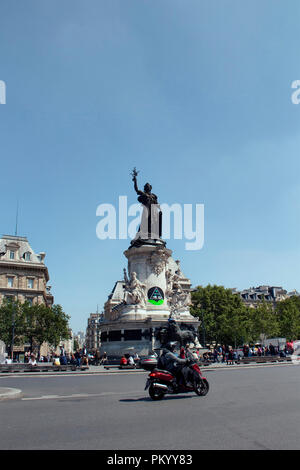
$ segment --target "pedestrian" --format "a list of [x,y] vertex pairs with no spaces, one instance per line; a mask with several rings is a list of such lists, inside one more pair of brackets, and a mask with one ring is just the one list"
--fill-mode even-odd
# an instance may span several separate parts
[[102,365],[106,363],[107,363],[108,359],[107,354],[104,350],[104,352],[100,362],[100,365]]
[[135,364],[134,359],[132,355],[130,355],[128,359],[128,365],[133,366],[131,367],[135,367]]
[[230,349],[227,355],[227,365],[229,364],[233,365],[233,353],[232,349]]
[[81,359],[81,365],[86,366],[88,366],[88,357],[87,355],[83,355]]
[[121,358],[120,362],[120,366],[128,365],[127,364],[128,362],[124,354]]
[[101,357],[100,352],[97,348],[95,354],[95,365],[98,366],[99,364],[100,359]]
[[213,355],[213,362],[215,363],[217,362],[218,364],[219,360],[219,354],[216,348],[214,348]]
[[81,358],[81,356],[79,350],[76,350],[75,354],[74,355],[75,358],[77,363],[77,366],[80,366]]
[[73,365],[77,365],[77,362],[74,354],[72,354],[70,360],[70,364]]
[[37,366],[37,362],[34,355],[33,354],[30,356],[29,363],[31,366]]
[[53,365],[57,365],[56,366],[61,364],[60,361],[60,359],[56,353],[55,353],[53,357]]
[[222,363],[224,363],[226,358],[226,350],[224,344],[222,347]]

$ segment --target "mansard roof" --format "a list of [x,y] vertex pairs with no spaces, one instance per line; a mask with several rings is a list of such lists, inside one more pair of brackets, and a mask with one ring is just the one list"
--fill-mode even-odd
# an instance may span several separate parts
[[[43,260],[45,256],[45,253],[40,253],[36,254],[30,245],[26,237],[15,236],[11,235],[3,235],[0,241],[0,253],[7,253],[0,258],[3,260],[10,260],[9,253],[10,249],[15,250],[18,255],[14,261],[18,261],[22,262],[44,264]],[[26,259],[25,256],[26,252],[30,254],[30,259]]]
[[[0,264],[9,264],[22,267],[25,266],[34,268],[40,267],[45,272],[47,281],[49,280],[48,270],[44,263],[45,252],[35,253],[28,241],[27,237],[16,236],[12,235],[3,235],[0,241]],[[13,259],[10,258],[10,251],[14,251],[15,255]],[[30,254],[26,257],[26,253]]]

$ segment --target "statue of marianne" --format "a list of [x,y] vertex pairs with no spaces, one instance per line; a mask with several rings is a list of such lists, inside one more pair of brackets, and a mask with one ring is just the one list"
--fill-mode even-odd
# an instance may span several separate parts
[[134,184],[134,188],[138,196],[138,200],[143,206],[143,210],[141,224],[138,232],[135,239],[161,239],[161,226],[162,214],[159,207],[157,196],[151,192],[152,187],[148,182],[144,186],[144,191],[139,190],[137,184],[137,177],[138,173],[135,167],[131,174]]

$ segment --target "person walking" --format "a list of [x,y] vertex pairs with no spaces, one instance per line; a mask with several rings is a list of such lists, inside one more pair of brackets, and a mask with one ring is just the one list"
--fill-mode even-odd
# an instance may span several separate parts
[[95,365],[98,366],[100,361],[101,355],[100,356],[100,352],[97,348],[95,354]]
[[80,366],[80,362],[81,356],[79,351],[77,349],[74,355],[75,358],[77,363],[77,366]]
[[100,365],[102,365],[106,363],[107,363],[108,360],[107,353],[104,351],[103,355],[100,361]]
[[229,364],[233,365],[233,357],[234,359],[233,350],[231,349],[229,349],[227,356],[227,365]]

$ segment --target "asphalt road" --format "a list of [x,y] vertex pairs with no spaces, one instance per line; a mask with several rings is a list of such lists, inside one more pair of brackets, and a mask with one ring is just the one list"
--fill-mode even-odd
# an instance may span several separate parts
[[199,397],[193,394],[170,396],[159,402],[152,401],[144,390],[147,372],[139,372],[115,374],[46,377],[0,377],[0,387],[14,387],[23,391],[23,398],[0,402],[0,450],[42,449],[75,450],[133,450],[161,450],[226,449],[256,450],[267,449],[300,449],[300,367],[293,365],[231,367],[226,370],[205,371],[211,387],[207,397]]

